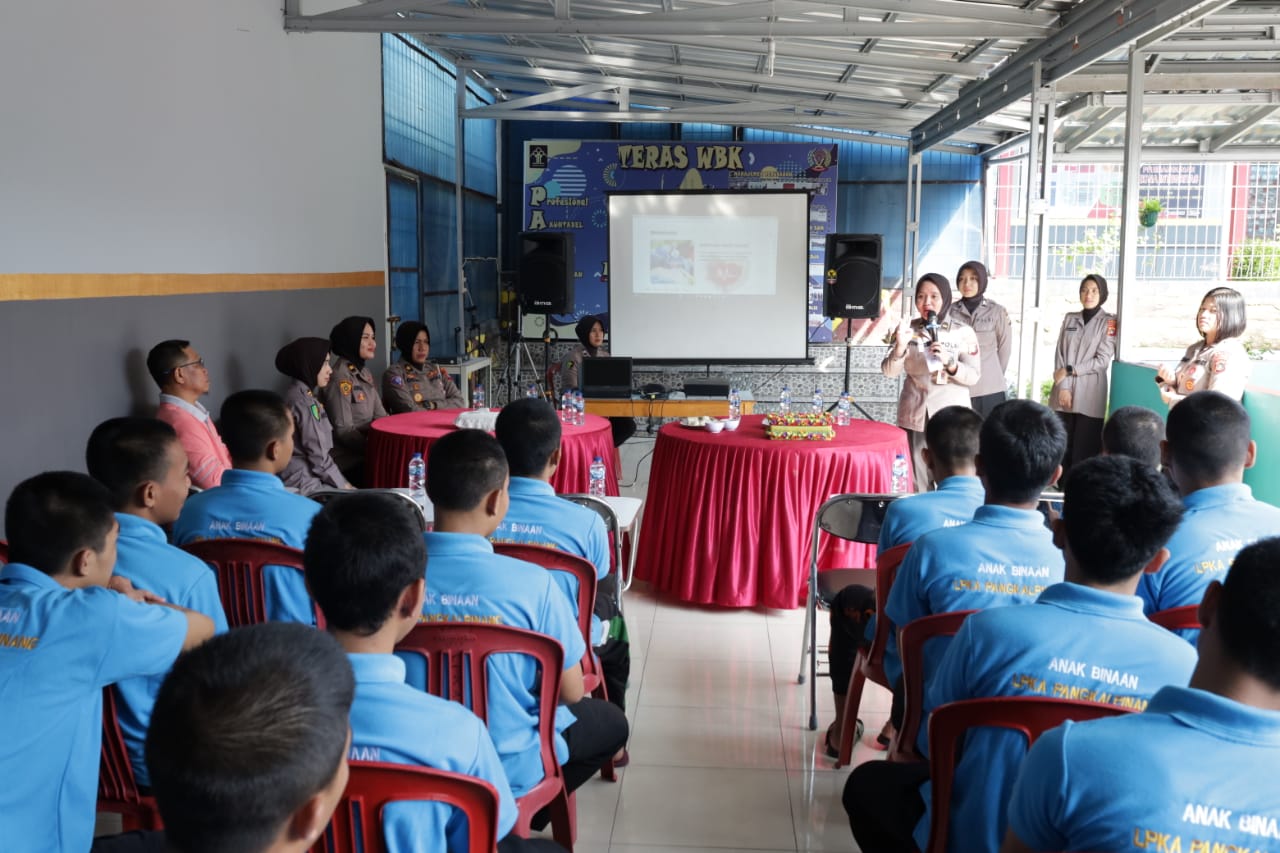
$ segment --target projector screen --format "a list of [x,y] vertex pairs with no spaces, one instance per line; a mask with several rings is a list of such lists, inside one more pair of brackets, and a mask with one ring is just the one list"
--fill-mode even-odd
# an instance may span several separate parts
[[610,354],[646,361],[799,361],[807,357],[809,195],[803,191],[715,192],[615,193],[608,195],[609,257]]

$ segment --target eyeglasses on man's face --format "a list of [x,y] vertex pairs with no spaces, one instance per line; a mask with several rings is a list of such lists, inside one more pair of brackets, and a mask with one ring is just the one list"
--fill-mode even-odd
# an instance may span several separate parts
[[178,371],[176,370],[192,367],[197,367],[203,370],[208,370],[202,357],[198,359],[178,365],[173,368],[171,372]]

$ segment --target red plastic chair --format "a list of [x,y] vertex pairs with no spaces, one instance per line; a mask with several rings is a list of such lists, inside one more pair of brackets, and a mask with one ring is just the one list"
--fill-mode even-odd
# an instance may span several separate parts
[[514,832],[525,837],[529,835],[533,816],[544,807],[550,807],[554,839],[571,853],[576,832],[572,797],[565,789],[562,771],[555,754],[554,725],[563,661],[563,649],[556,639],[533,631],[501,625],[474,623],[425,623],[417,625],[396,647],[396,652],[417,655],[425,659],[427,666],[427,692],[466,705],[487,723],[488,670],[486,663],[491,655],[509,653],[525,654],[535,659],[540,669],[540,680],[536,690],[540,712],[538,726],[544,779],[516,801],[520,812]]
[[[303,574],[302,552],[277,543],[260,540],[227,538],[203,540],[182,545],[183,549],[210,564],[216,572],[219,593],[229,626],[233,628],[267,622],[263,577],[263,571],[266,566],[281,566],[294,569]],[[316,625],[323,630],[325,624],[321,610],[313,603],[313,611]]]
[[1118,706],[1071,700],[1019,696],[965,700],[944,705],[934,710],[929,720],[928,731],[932,788],[930,838],[924,853],[945,853],[950,814],[950,802],[959,743],[967,729],[978,727],[998,727],[1018,731],[1028,738],[1028,747],[1045,732],[1069,720],[1080,721],[1121,715],[1131,710]]
[[146,830],[161,830],[163,826],[156,802],[152,796],[140,794],[119,722],[114,687],[105,687],[103,691],[102,722],[102,736],[98,790],[97,811],[121,815],[123,831]]
[[888,760],[901,763],[920,762],[926,759],[918,752],[917,741],[923,715],[924,697],[924,652],[926,643],[933,638],[954,636],[968,616],[977,611],[966,610],[930,615],[912,621],[899,630],[899,649],[903,672],[904,693],[903,722],[890,747]]
[[[494,543],[494,552],[538,565],[550,571],[563,571],[571,573],[578,581],[577,609],[579,626],[588,650],[581,661],[585,691],[594,698],[608,702],[608,693],[603,677],[600,663],[592,650],[591,635],[591,616],[595,603],[597,583],[596,570],[590,562],[584,558],[552,548],[536,545],[512,543]],[[611,782],[617,782],[616,767],[611,759],[600,768],[601,778]]]
[[869,648],[857,650],[844,709],[844,724],[840,735],[839,756],[835,764],[837,768],[851,764],[858,713],[865,684],[869,680],[887,689],[892,689],[884,672],[883,661],[889,635],[890,623],[883,615],[889,591],[895,579],[899,567],[910,547],[910,543],[904,543],[878,554],[875,579],[875,594],[877,615],[873,637]]
[[493,853],[496,849],[499,802],[496,790],[487,781],[457,773],[430,768],[381,763],[351,761],[347,787],[325,832],[311,849],[311,853],[384,853],[387,849],[383,835],[381,815],[388,804],[399,801],[426,801],[441,802],[462,810],[466,816],[469,840],[468,853]]
[[1201,630],[1202,626],[1198,619],[1198,611],[1199,605],[1193,604],[1163,610],[1150,614],[1148,618],[1152,622],[1172,631],[1185,630]]

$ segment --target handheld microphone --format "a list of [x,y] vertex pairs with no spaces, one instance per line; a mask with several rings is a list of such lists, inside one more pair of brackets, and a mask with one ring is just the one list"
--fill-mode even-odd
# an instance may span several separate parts
[[924,328],[931,342],[937,342],[939,329],[938,317],[936,312],[931,310],[927,313]]

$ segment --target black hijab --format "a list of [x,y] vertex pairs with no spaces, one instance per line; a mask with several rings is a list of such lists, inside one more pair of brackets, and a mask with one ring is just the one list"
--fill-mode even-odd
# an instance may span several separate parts
[[397,329],[395,336],[396,348],[404,361],[419,367],[423,366],[413,361],[412,354],[414,342],[419,333],[425,331],[430,343],[430,333],[428,327],[421,323],[414,321],[408,321],[401,324]]
[[962,297],[962,301],[971,315],[981,303],[988,285],[988,272],[984,264],[974,259],[963,264],[957,273],[957,282],[965,269],[972,270],[978,279],[978,290],[974,297]]
[[366,364],[359,354],[362,335],[366,326],[376,331],[376,326],[371,317],[349,316],[333,327],[330,334],[331,351],[353,363],[358,367],[363,368]]
[[939,289],[942,299],[942,307],[938,314],[938,322],[944,321],[952,304],[952,289],[949,280],[944,276],[938,273],[926,273],[920,277],[916,285],[917,291],[921,284],[927,281],[934,283]]
[[324,339],[315,337],[303,337],[295,340],[281,348],[276,355],[275,364],[278,371],[287,376],[302,382],[309,388],[316,387],[318,375],[330,351],[330,342]]
[[575,333],[578,338],[586,350],[589,356],[594,357],[597,355],[597,349],[590,344],[589,340],[590,332],[596,323],[600,323],[602,330],[604,329],[603,321],[598,317],[594,315],[586,315],[579,320],[575,327]]
[[1106,301],[1108,297],[1108,286],[1105,278],[1100,274],[1089,274],[1082,279],[1081,288],[1087,280],[1092,279],[1097,285],[1099,293],[1099,304],[1092,309],[1082,308],[1082,316],[1083,322],[1087,324],[1100,311],[1102,306]]

